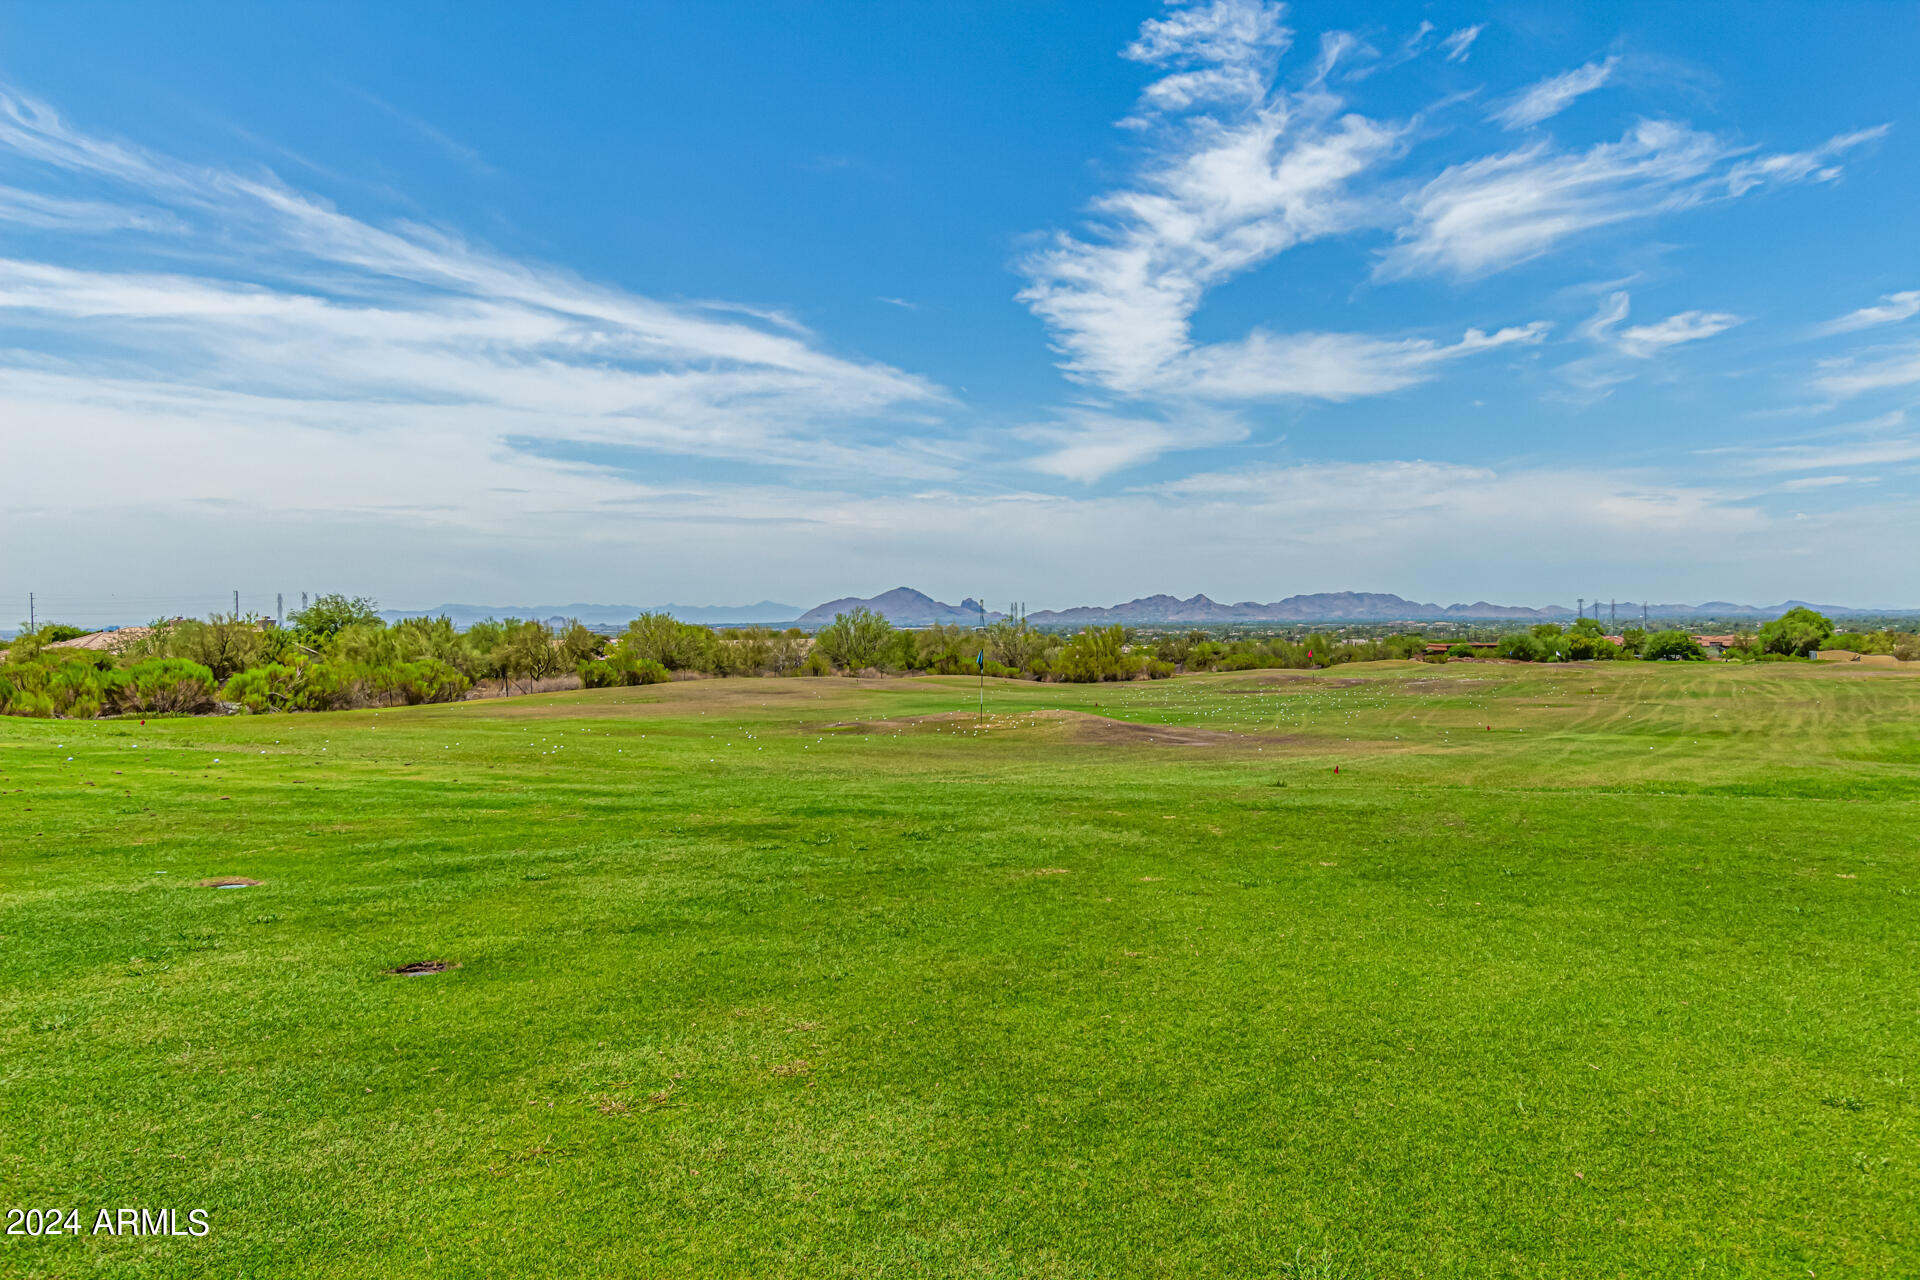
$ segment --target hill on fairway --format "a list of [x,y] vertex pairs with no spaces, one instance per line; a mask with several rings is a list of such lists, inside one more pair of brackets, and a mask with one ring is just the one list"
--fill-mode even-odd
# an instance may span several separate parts
[[1920,677],[1854,667],[1615,663],[1590,668],[1464,663],[1207,676],[1103,687],[990,682],[983,724],[972,680],[712,680],[370,713],[101,722],[0,721],[0,1205],[208,1212],[206,1237],[0,1236],[0,1274],[11,1276],[1495,1276],[1908,1274],[1919,1255]]

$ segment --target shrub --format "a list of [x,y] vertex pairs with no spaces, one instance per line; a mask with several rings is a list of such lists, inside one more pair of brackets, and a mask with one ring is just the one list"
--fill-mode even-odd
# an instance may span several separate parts
[[305,664],[279,664],[275,663],[253,668],[236,674],[227,681],[221,693],[226,701],[237,703],[253,714],[291,710],[298,705],[306,684]]
[[433,659],[393,664],[372,670],[370,684],[375,695],[387,701],[398,700],[408,705],[451,702],[461,699],[472,687],[472,681],[446,663]]
[[1125,679],[1132,675],[1142,662],[1124,651],[1124,629],[1119,626],[1104,628],[1090,628],[1073,637],[1061,651],[1052,669],[1063,679],[1070,682],[1093,682]]
[[371,669],[354,663],[332,660],[310,663],[305,669],[306,679],[296,696],[291,709],[321,711],[347,709],[368,704],[371,700]]
[[141,662],[118,674],[112,690],[112,701],[117,710],[128,713],[149,714],[192,714],[212,709],[217,685],[212,671],[204,665],[180,658],[156,658]]
[[1474,656],[1474,649],[1466,643],[1455,643],[1446,652],[1446,657],[1450,660],[1470,658]]
[[1154,658],[1146,663],[1146,672],[1150,679],[1163,679],[1170,678],[1176,671],[1174,663]]
[[52,698],[44,692],[21,687],[6,677],[0,675],[0,714],[40,718],[51,718],[54,714],[54,706]]
[[577,668],[584,688],[639,686],[665,682],[671,678],[671,673],[661,664],[650,659],[637,658],[628,653],[617,652],[604,658],[581,662]]

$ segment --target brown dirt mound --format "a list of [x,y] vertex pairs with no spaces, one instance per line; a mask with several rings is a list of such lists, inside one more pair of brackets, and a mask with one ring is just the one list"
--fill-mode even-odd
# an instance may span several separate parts
[[217,877],[200,880],[197,887],[225,888],[242,887],[253,887],[263,884],[260,880],[244,877]]

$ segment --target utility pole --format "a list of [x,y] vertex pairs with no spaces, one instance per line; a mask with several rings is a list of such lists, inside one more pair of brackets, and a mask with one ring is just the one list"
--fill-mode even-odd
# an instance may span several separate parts
[[35,610],[35,598],[34,593],[29,592],[29,631],[37,630]]
[[1584,596],[1577,599],[1577,618],[1584,618]]
[[239,615],[239,592],[236,588],[233,593],[233,616],[237,619]]
[[284,596],[280,593],[276,593],[276,614],[275,621],[277,626],[284,625],[285,620],[284,613]]
[[1617,600],[1610,599],[1610,630],[1617,631]]

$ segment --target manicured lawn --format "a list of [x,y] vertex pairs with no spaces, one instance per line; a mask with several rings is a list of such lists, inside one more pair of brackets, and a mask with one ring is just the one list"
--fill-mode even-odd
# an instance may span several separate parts
[[[80,1237],[0,1236],[0,1276],[1276,1276],[1606,1276],[1892,1276],[1920,1270],[1920,683],[1905,672],[1630,663],[1561,669],[1470,663],[1206,676],[1113,687],[989,683],[987,729],[975,727],[972,680],[723,680],[372,713],[77,723],[0,719],[0,1206],[78,1209]],[[205,1238],[89,1235],[99,1209],[208,1210]],[[424,960],[457,966],[425,977],[385,971]]]

